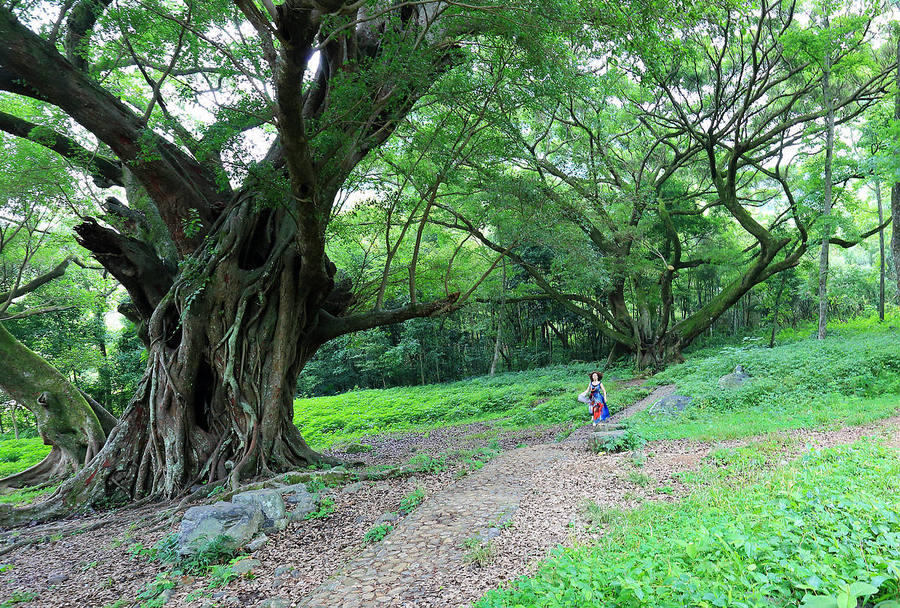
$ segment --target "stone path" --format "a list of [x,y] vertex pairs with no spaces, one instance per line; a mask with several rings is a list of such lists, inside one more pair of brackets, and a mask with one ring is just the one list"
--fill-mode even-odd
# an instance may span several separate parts
[[[302,600],[299,605],[308,608],[358,608],[372,606],[415,607],[448,605],[443,575],[463,568],[467,549],[464,544],[469,539],[489,540],[499,533],[503,524],[512,518],[530,489],[532,481],[552,469],[557,462],[571,455],[558,445],[544,444],[505,452],[440,494],[430,498],[400,522],[384,540],[362,551],[336,576]],[[612,417],[619,422],[671,392],[673,387],[659,387],[654,393]],[[584,440],[591,431],[589,426],[572,434],[567,443]]]

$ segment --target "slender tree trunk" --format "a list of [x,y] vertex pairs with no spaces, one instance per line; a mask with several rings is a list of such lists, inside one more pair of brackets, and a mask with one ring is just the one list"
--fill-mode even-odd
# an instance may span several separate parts
[[492,359],[489,371],[490,376],[495,375],[497,365],[500,355],[502,339],[502,329],[506,304],[506,259],[505,256],[501,259],[502,265],[501,291],[500,306],[497,318],[497,329]]
[[18,426],[16,414],[17,406],[17,402],[13,399],[10,410],[11,414],[12,424],[14,432],[14,439],[18,441],[19,437]]
[[769,348],[774,348],[775,338],[778,326],[778,312],[779,314],[780,303],[787,278],[786,273],[782,273],[780,284],[775,298],[772,325],[769,344]]
[[[891,252],[894,269],[894,275],[896,283],[896,295],[900,299],[900,180],[893,184],[891,195],[891,211],[892,225]],[[898,64],[895,83],[897,87],[897,92],[895,98],[895,105],[894,118],[900,121],[900,64]],[[898,36],[896,54],[897,59],[900,60],[900,36]],[[895,150],[895,154],[899,153]]]
[[[824,189],[823,232],[820,255],[818,292],[819,304],[818,339],[825,339],[827,330],[827,312],[828,298],[827,287],[829,268],[829,246],[831,234],[830,218],[832,205],[832,162],[834,131],[834,113],[832,105],[830,86],[831,66],[830,47],[826,50],[823,86],[823,95],[827,110],[826,119],[826,150],[824,174]],[[829,27],[829,21],[826,15],[825,25],[826,31]]]
[[[884,321],[885,315],[885,248],[884,227],[879,230],[879,306],[878,308],[880,321]],[[879,225],[882,225],[884,221],[883,216],[883,209],[880,184],[880,180],[876,178],[875,185],[875,190]]]

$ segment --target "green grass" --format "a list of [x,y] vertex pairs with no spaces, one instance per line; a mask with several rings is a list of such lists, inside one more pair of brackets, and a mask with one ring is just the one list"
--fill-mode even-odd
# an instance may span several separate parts
[[[561,424],[588,420],[587,408],[575,398],[588,385],[587,374],[597,364],[577,364],[566,366],[554,366],[532,371],[499,374],[493,377],[485,376],[452,383],[373,390],[358,390],[336,396],[296,399],[294,420],[308,442],[316,449],[325,449],[337,443],[349,443],[363,436],[395,432],[420,431],[450,425],[502,419],[502,425],[508,428]],[[605,384],[609,394],[610,410],[614,412],[644,396],[647,389],[622,386],[607,380]],[[619,377],[629,376],[628,371],[618,370]]]
[[[653,412],[642,412],[633,419],[633,426],[646,439],[696,438],[706,440],[735,438],[783,429],[810,428],[819,429],[869,423],[893,415],[900,405],[900,334],[887,323],[883,325],[856,321],[832,329],[828,338],[821,341],[791,331],[785,344],[770,349],[753,342],[737,347],[723,347],[695,352],[685,363],[668,368],[651,379],[654,384],[676,383],[679,393],[694,397],[694,403],[679,417],[654,416]],[[754,378],[735,390],[723,391],[717,387],[717,378],[732,371],[738,363]]]
[[50,494],[59,486],[52,484],[51,486],[40,488],[24,488],[8,494],[0,495],[0,504],[16,504],[20,505],[32,502],[36,498]]
[[[894,452],[865,439],[851,446],[809,452],[788,466],[760,468],[768,452],[765,445],[734,452],[721,451],[710,458],[709,466],[720,469],[720,476],[679,503],[649,503],[629,513],[601,519],[611,527],[595,546],[560,550],[531,577],[519,578],[506,589],[491,591],[476,604],[477,608],[532,607],[553,608],[608,605],[620,608],[701,606],[838,608],[843,606],[872,605],[882,601],[900,600],[900,461]],[[740,474],[755,471],[754,481],[750,483]]]
[[41,461],[49,452],[51,448],[43,444],[40,438],[16,439],[0,440],[0,477],[8,476],[19,472]]

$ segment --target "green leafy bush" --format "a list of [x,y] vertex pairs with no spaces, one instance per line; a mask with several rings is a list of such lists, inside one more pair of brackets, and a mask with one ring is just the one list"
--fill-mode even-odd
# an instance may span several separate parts
[[401,498],[399,509],[398,509],[401,514],[406,515],[410,513],[424,501],[426,494],[424,488],[418,486],[414,491]]
[[319,501],[318,509],[305,515],[304,519],[323,519],[331,516],[336,510],[334,497],[326,496]]
[[652,503],[618,518],[602,519],[611,526],[596,546],[565,549],[541,566],[534,576],[517,579],[509,588],[490,592],[476,603],[477,608],[522,607],[554,608],[608,605],[621,608],[701,606],[786,607],[856,606],[857,597],[867,606],[900,598],[900,463],[895,452],[864,440],[855,445],[810,452],[789,466],[771,470],[756,484],[744,484],[730,477],[701,488],[680,503]]
[[640,433],[631,429],[626,429],[623,435],[617,436],[612,436],[590,442],[591,449],[596,453],[616,453],[624,451],[635,450],[639,449],[645,445],[646,441]]

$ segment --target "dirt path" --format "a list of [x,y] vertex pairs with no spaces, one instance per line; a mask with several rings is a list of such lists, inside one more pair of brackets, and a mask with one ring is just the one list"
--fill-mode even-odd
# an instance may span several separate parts
[[[552,548],[590,540],[597,527],[579,525],[588,504],[603,508],[633,509],[645,501],[675,501],[689,492],[678,474],[698,467],[713,446],[697,441],[675,441],[655,443],[652,456],[638,466],[628,454],[592,454],[583,448],[592,427],[578,429],[565,443],[541,445],[508,451],[491,461],[487,466],[423,504],[380,544],[363,551],[346,565],[342,573],[306,596],[297,604],[305,608],[356,608],[370,605],[424,608],[466,606],[489,590],[520,575],[530,573]],[[796,431],[790,445],[833,445],[854,441],[875,427],[857,427],[828,432]],[[610,421],[621,422],[674,391],[674,385],[658,387],[651,395],[616,414]],[[466,550],[465,543],[472,538],[490,540],[490,553],[481,567],[471,563],[472,549]],[[717,444],[723,447],[748,443],[748,439]]]
[[[429,500],[403,521],[379,545],[366,549],[346,565],[342,573],[304,598],[299,605],[310,608],[355,608],[372,605],[419,607],[465,605],[502,581],[524,572],[530,564],[544,556],[547,549],[565,540],[572,509],[570,498],[576,495],[583,501],[589,495],[605,503],[621,503],[622,480],[616,472],[622,467],[623,456],[584,454],[583,445],[592,428],[588,426],[575,431],[564,444],[547,444],[507,451],[473,474]],[[674,391],[674,386],[662,386],[647,397],[617,413],[611,420],[620,422]],[[489,550],[497,555],[485,555],[481,575],[472,577],[476,547],[465,545],[490,540]],[[560,507],[535,518],[535,503]],[[682,467],[695,465],[700,457],[675,458]],[[591,491],[572,493],[586,484]],[[526,515],[517,514],[523,504],[527,504]],[[666,458],[654,462],[665,469]],[[515,528],[515,533],[502,534]]]

